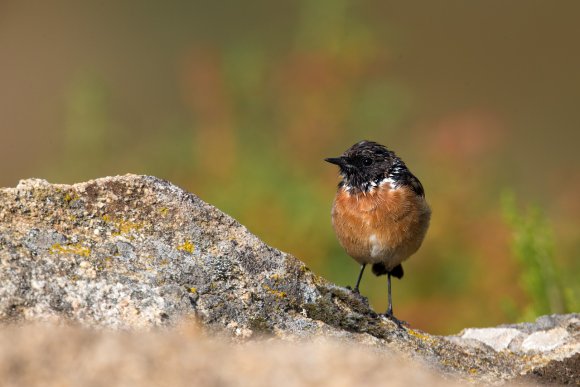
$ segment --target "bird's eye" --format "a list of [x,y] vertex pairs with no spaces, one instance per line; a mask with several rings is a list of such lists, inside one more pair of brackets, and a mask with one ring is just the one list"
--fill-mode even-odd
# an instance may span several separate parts
[[373,162],[374,161],[370,158],[364,158],[363,161],[363,165],[366,166],[370,166]]

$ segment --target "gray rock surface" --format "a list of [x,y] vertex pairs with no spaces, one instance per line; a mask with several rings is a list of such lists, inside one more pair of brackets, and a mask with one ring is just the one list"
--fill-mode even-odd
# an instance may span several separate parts
[[534,323],[526,323],[506,325],[494,328],[469,328],[462,331],[457,338],[449,338],[460,345],[475,346],[486,345],[497,351],[507,350],[512,353],[530,356],[539,355],[552,360],[560,360],[570,357],[576,353],[580,353],[580,314],[570,314],[568,315],[552,315],[539,317]]
[[235,220],[195,196],[165,181],[149,176],[128,175],[101,179],[73,185],[58,185],[35,179],[21,181],[17,187],[0,189],[0,321],[9,322],[69,320],[86,326],[128,329],[170,326],[188,316],[194,316],[210,329],[243,339],[271,335],[290,340],[329,337],[418,360],[437,371],[471,380],[496,383],[541,370],[551,362],[565,361],[580,352],[579,315],[547,316],[536,322],[481,330],[469,329],[454,337],[441,337],[410,329],[401,329],[372,311],[364,299],[315,275],[296,258],[266,245]]

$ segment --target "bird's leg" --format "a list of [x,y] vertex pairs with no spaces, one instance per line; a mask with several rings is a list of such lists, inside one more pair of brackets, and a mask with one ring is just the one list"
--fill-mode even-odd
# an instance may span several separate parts
[[386,314],[389,317],[393,317],[392,299],[391,286],[391,274],[389,273],[387,273],[387,277],[388,295],[388,308]]
[[396,324],[400,329],[404,325],[409,326],[407,325],[409,324],[404,321],[397,319],[393,314],[392,300],[391,283],[391,274],[390,271],[387,275],[388,298],[388,308],[385,314],[387,318],[388,318]]
[[362,264],[361,267],[356,284],[353,290],[354,293],[359,293],[359,287],[363,274],[366,264]]

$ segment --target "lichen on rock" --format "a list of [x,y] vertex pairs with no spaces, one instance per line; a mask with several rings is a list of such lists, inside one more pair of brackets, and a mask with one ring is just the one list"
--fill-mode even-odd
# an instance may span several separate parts
[[365,299],[314,274],[298,259],[265,244],[234,219],[189,193],[166,181],[150,176],[127,175],[100,179],[73,185],[57,185],[38,179],[22,180],[17,187],[0,189],[0,321],[20,324],[26,321],[71,321],[85,326],[129,330],[171,326],[191,316],[209,329],[244,340],[267,335],[293,340],[327,337],[419,361],[445,374],[457,375],[466,380],[497,383],[540,369],[551,361],[563,361],[579,351],[578,315],[556,316],[549,322],[496,328],[496,332],[465,331],[459,336],[441,337],[410,329],[402,329],[372,310]]

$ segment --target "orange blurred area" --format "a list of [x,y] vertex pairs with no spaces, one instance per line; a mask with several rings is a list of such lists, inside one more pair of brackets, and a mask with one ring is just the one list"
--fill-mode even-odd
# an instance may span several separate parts
[[[576,150],[580,141],[580,71],[578,2],[481,1],[469,2],[320,1],[270,2],[259,0],[240,2],[178,1],[154,4],[122,0],[108,3],[64,0],[30,6],[18,1],[0,2],[0,185],[13,187],[21,178],[40,177],[50,181],[72,183],[107,175],[134,173],[156,175],[178,184],[238,219],[267,243],[297,256],[318,273],[341,285],[353,285],[359,268],[341,249],[330,227],[330,208],[338,180],[336,169],[321,160],[338,155],[361,138],[375,140],[396,151],[422,181],[433,212],[431,228],[421,250],[405,264],[406,277],[394,283],[395,313],[413,326],[434,333],[453,333],[467,326],[483,326],[522,320],[537,294],[521,282],[527,267],[514,251],[515,226],[506,221],[500,198],[504,192],[513,192],[521,211],[535,203],[542,211],[554,237],[554,265],[570,305],[577,305],[580,244],[580,153]],[[386,308],[386,282],[367,273],[360,288],[379,312]]]

